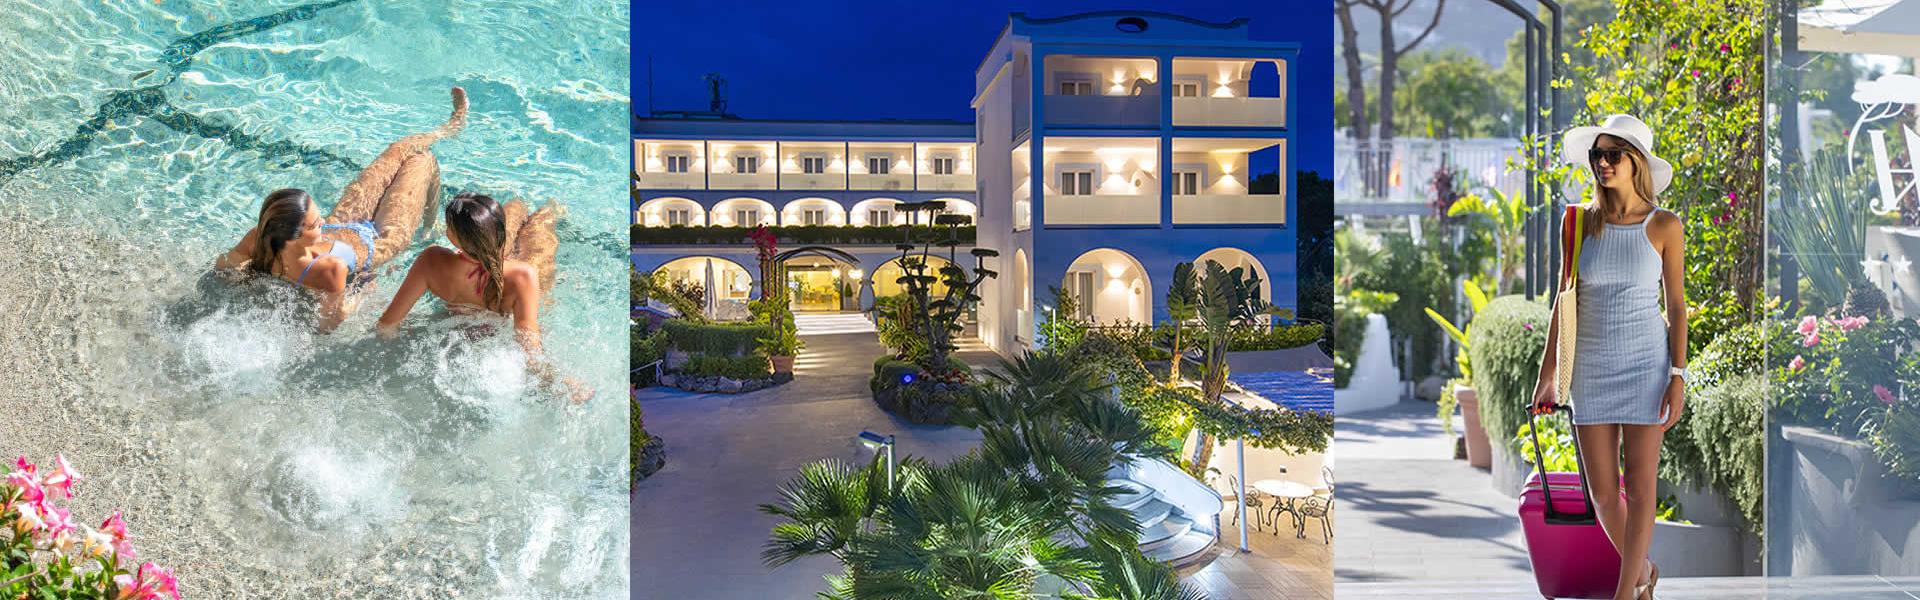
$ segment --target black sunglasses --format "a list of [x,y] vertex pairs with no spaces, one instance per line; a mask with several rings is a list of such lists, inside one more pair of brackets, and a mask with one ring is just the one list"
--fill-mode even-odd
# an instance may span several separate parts
[[1611,149],[1591,148],[1589,151],[1589,163],[1598,164],[1603,160],[1608,164],[1619,164],[1624,153],[1623,149],[1615,148]]

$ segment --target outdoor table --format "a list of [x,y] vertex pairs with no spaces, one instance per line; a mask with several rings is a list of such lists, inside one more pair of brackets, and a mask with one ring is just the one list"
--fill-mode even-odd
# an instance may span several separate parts
[[1299,500],[1313,496],[1314,492],[1312,488],[1304,484],[1292,481],[1273,479],[1255,481],[1253,486],[1257,491],[1275,498],[1275,503],[1271,510],[1272,519],[1275,523],[1275,533],[1278,534],[1277,520],[1281,512],[1292,513],[1296,524],[1297,535],[1304,530],[1304,524],[1294,504]]

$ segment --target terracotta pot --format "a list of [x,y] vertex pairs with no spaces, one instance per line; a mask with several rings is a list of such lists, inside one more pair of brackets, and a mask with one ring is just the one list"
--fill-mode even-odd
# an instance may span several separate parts
[[785,373],[790,374],[792,373],[795,360],[795,356],[772,356],[770,359],[774,373]]
[[1465,423],[1465,435],[1468,463],[1475,468],[1489,468],[1492,463],[1491,449],[1488,437],[1481,423],[1476,392],[1471,386],[1456,386],[1453,391]]

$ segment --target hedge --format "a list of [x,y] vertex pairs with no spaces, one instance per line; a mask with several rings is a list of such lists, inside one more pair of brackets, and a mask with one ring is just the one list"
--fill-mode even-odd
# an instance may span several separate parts
[[1757,535],[1763,532],[1765,457],[1766,380],[1764,374],[1756,373],[1727,376],[1712,384],[1690,386],[1687,405],[1678,424],[1665,435],[1659,477],[1669,482],[1693,488],[1710,487],[1728,497],[1743,515],[1749,530]]
[[1483,425],[1496,442],[1514,434],[1527,422],[1527,408],[1531,401],[1545,344],[1551,312],[1546,303],[1527,300],[1520,296],[1504,296],[1492,300],[1474,320],[1472,330],[1469,334],[1470,356]]
[[[947,240],[949,234],[946,226],[861,226],[795,225],[767,227],[781,243],[795,245],[834,244],[897,244],[907,239],[909,231],[916,240],[928,239]],[[728,245],[752,243],[748,236],[756,227],[696,226],[653,227],[634,225],[630,228],[630,241],[636,245],[682,244],[687,245],[722,244]],[[975,226],[954,227],[952,233],[964,244],[975,244],[977,235]]]
[[759,338],[768,336],[772,333],[769,325],[757,323],[697,323],[679,319],[666,320],[664,326],[670,346],[683,352],[724,356],[741,356],[751,354]]
[[718,376],[741,380],[763,379],[771,376],[770,366],[767,358],[755,355],[733,357],[708,354],[694,354],[679,368],[680,372],[690,375],[704,377]]

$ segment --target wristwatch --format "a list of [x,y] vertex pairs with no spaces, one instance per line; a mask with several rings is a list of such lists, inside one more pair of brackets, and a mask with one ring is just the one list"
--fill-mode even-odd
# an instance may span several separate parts
[[1687,370],[1683,367],[1670,367],[1670,375],[1672,376],[1681,378],[1683,381],[1687,379]]

